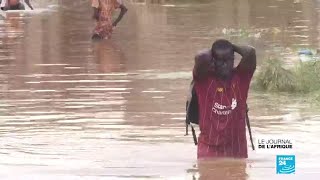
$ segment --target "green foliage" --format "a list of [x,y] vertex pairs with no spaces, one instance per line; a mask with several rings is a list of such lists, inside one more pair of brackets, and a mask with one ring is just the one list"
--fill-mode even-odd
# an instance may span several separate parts
[[294,92],[296,89],[296,77],[294,73],[290,70],[285,69],[281,61],[277,59],[270,59],[266,61],[266,62],[262,67],[261,71],[258,74],[256,78],[256,83],[255,83],[258,87],[260,89],[268,91],[290,92]]
[[320,76],[319,78],[320,72],[320,63],[318,62],[305,62],[298,65],[297,65],[295,69],[295,73],[297,78],[296,87],[297,85],[297,91],[299,92],[308,93],[313,92],[319,90],[320,86]]
[[310,99],[320,102],[320,61],[309,62],[305,62],[297,64],[294,68],[290,69],[285,69],[283,63],[278,59],[269,59],[265,61],[265,62],[257,73],[253,85],[255,89],[271,92],[283,92],[292,93],[296,95],[301,95]]

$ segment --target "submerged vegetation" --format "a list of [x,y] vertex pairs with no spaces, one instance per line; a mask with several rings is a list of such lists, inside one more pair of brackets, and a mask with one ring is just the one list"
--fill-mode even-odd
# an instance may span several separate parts
[[261,71],[258,71],[255,84],[258,89],[269,91],[292,92],[296,91],[296,77],[293,71],[285,69],[281,61],[277,59],[270,59],[266,61],[266,63],[261,67]]
[[255,80],[252,86],[256,89],[271,92],[281,92],[294,93],[298,94],[302,96],[309,97],[320,102],[320,61],[301,62],[297,64],[291,68],[286,68],[280,59],[269,59],[262,65],[260,70],[256,74]]

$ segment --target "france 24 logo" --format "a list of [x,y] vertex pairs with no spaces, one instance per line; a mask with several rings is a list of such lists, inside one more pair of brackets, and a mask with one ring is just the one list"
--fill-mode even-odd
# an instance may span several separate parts
[[276,158],[276,173],[279,174],[295,174],[295,155],[277,155]]

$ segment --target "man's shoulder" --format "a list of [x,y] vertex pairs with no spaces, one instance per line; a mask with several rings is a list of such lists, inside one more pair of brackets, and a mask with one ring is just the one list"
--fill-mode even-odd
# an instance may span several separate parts
[[211,50],[209,49],[205,49],[198,51],[195,57],[197,59],[212,59],[212,57]]

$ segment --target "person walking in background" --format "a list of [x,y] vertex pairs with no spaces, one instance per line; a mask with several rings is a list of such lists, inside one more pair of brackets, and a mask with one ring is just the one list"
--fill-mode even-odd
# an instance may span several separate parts
[[[128,10],[120,0],[92,0],[93,13],[93,17],[96,21],[96,26],[93,33],[92,39],[95,40],[107,39],[111,38],[111,37],[113,30],[121,20]],[[119,8],[121,11],[118,17],[114,22],[112,19],[112,15],[114,11]]]
[[[1,10],[25,10],[25,7],[23,3],[19,0],[0,0],[1,2]],[[33,9],[33,8],[29,0],[24,0],[24,1],[28,6],[32,11]]]

